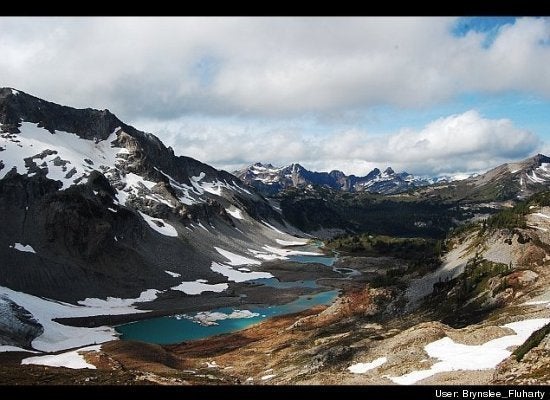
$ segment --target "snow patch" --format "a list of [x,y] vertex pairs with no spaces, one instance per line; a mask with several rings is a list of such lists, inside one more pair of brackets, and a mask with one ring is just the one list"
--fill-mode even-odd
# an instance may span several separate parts
[[211,326],[218,325],[218,321],[229,319],[239,319],[254,318],[260,315],[249,310],[237,310],[237,309],[228,314],[216,311],[212,312],[208,311],[200,312],[192,316],[184,314],[183,313],[182,317],[204,326]]
[[247,265],[260,265],[261,263],[260,261],[245,257],[220,248],[218,247],[214,247],[215,250],[224,257],[229,260],[228,264],[232,266]]
[[[147,223],[150,227],[159,233],[165,236],[173,237],[177,237],[178,235],[177,231],[174,227],[163,220],[158,218],[153,218],[145,214],[138,210],[139,213]],[[161,226],[157,225],[158,222]]]
[[155,167],[155,169],[169,179],[170,185],[177,191],[181,192],[181,196],[178,196],[178,200],[184,204],[189,205],[195,204],[199,202],[199,201],[195,199],[191,196],[189,192],[193,192],[196,193],[192,186],[187,185],[179,182],[169,175]]
[[271,374],[263,376],[262,375],[261,380],[264,381],[269,380],[277,376],[275,375],[277,374]]
[[206,176],[204,172],[200,172],[199,176],[190,177],[192,178],[190,179],[196,182],[199,182],[200,181]]
[[531,301],[520,304],[522,305],[545,305],[550,304],[550,300],[539,300],[537,301]]
[[107,297],[105,300],[97,298],[88,298],[78,301],[78,304],[86,307],[90,307],[108,311],[110,311],[106,314],[120,314],[136,312],[135,308],[131,306],[136,303],[150,302],[156,299],[158,294],[160,291],[156,289],[148,289],[142,292],[138,298],[130,299],[126,299],[111,297]]
[[220,263],[212,262],[211,269],[213,271],[221,274],[226,277],[230,281],[237,282],[241,282],[258,279],[269,278],[275,277],[271,274],[272,273],[255,271],[251,272],[245,272],[237,270],[228,265]]
[[[21,122],[20,133],[15,136],[16,140],[9,136],[0,137],[0,144],[6,151],[0,152],[0,160],[6,165],[0,172],[0,179],[4,177],[14,166],[19,174],[28,174],[28,169],[25,165],[24,158],[33,158],[37,166],[46,162],[47,178],[62,182],[62,187],[66,188],[75,184],[75,180],[84,183],[89,171],[95,168],[101,170],[103,166],[107,170],[112,169],[115,164],[119,148],[111,147],[111,142],[116,139],[116,130],[105,140],[100,141],[86,140],[73,133],[58,131],[53,134],[31,122]],[[91,165],[84,160],[91,160]],[[74,174],[69,174],[74,168]]]
[[240,220],[244,219],[243,214],[242,216],[241,210],[237,208],[233,210],[232,211],[229,207],[227,210],[226,208],[226,212],[232,216],[233,218],[240,219]]
[[145,186],[149,190],[157,184],[155,182],[149,181],[140,176],[133,173],[127,173],[125,176],[125,180],[127,185],[131,186],[135,186],[139,187],[141,185]]
[[290,241],[278,239],[276,239],[276,242],[281,245],[286,246],[299,246],[307,244],[308,240],[306,239],[296,240]]
[[527,174],[527,178],[528,178],[535,183],[543,183],[547,181],[544,179],[539,178],[533,170],[531,176]]
[[24,245],[20,243],[15,243],[14,246],[11,246],[9,247],[22,252],[36,253],[32,246],[28,245]]
[[5,352],[24,352],[37,353],[36,351],[28,350],[29,349],[24,349],[20,347],[7,345],[0,345],[0,353]]
[[263,220],[261,222],[268,227],[278,233],[285,235],[287,235],[287,233],[283,232],[282,231],[278,229],[274,226]]
[[28,365],[28,364],[70,368],[71,369],[96,369],[96,366],[87,362],[83,357],[83,353],[88,352],[97,352],[101,350],[101,345],[94,345],[56,355],[49,355],[26,358],[21,361],[21,365]]
[[143,310],[137,310],[132,304],[138,302],[148,301],[156,298],[157,290],[151,289],[145,291],[136,299],[116,299],[110,298],[106,300],[94,299],[82,300],[80,305],[76,305],[39,297],[24,293],[0,286],[0,297],[4,297],[10,300],[29,311],[36,320],[44,329],[43,333],[32,341],[32,348],[43,351],[55,351],[109,341],[117,338],[117,334],[113,328],[106,326],[102,326],[91,328],[67,326],[53,321],[58,318],[84,317],[98,315],[110,315],[147,312]]
[[270,261],[278,259],[286,259],[286,257],[285,257],[270,253],[267,253],[251,249],[248,249],[248,252],[254,255],[255,258],[261,259],[263,260]]
[[530,228],[537,229],[544,232],[547,232],[548,230],[549,229],[533,225],[526,225]]
[[195,281],[183,282],[180,284],[171,288],[173,290],[181,291],[189,295],[198,295],[204,292],[222,292],[228,288],[228,284],[226,283],[212,284],[204,283],[203,280],[197,280]]
[[517,332],[513,335],[509,335],[491,340],[481,345],[468,345],[457,343],[448,337],[440,339],[425,346],[425,350],[430,357],[439,359],[440,361],[432,365],[430,369],[413,371],[407,374],[397,377],[388,377],[395,383],[403,385],[410,385],[433,375],[437,373],[462,370],[483,370],[495,368],[499,363],[511,355],[510,347],[520,345],[525,342],[532,333],[541,328],[550,322],[550,318],[539,318],[510,323],[503,326],[511,329]]
[[199,228],[200,227],[209,233],[211,232],[200,222],[198,224]]
[[369,363],[357,363],[352,365],[347,369],[352,373],[364,373],[368,371],[376,368],[382,365],[387,362],[387,358],[385,357],[380,357]]
[[283,249],[274,247],[273,246],[265,245],[263,248],[269,252],[286,258],[286,257],[294,255],[303,255],[318,256],[322,256],[323,254],[315,252],[300,251],[294,250]]
[[174,272],[166,270],[164,272],[173,277],[180,277],[181,275],[181,274]]

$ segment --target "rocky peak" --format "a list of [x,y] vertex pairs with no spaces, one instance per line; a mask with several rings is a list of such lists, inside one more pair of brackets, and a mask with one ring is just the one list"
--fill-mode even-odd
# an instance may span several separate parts
[[76,134],[81,138],[98,141],[107,139],[116,128],[126,126],[113,114],[109,110],[77,109],[52,103],[11,88],[0,88],[0,122],[3,132],[18,133],[21,121],[35,123],[53,133],[58,130]]
[[346,177],[346,176],[343,171],[337,170],[333,170],[328,174],[331,176],[335,178],[336,179],[341,179]]
[[357,191],[368,191],[374,193],[383,193],[387,194],[403,192],[410,188],[426,185],[430,183],[427,179],[418,179],[406,172],[396,173],[390,166],[382,173],[377,167],[365,176],[346,175],[343,171],[335,170],[324,172],[311,171],[296,163],[280,168],[273,167],[269,164],[257,163],[233,173],[246,183],[254,187],[267,196],[272,196],[289,187],[296,187],[308,185],[324,186],[337,190],[352,192]]
[[372,171],[367,174],[365,178],[368,180],[374,179],[375,178],[379,176],[380,176],[381,172],[378,168],[374,168]]
[[532,161],[532,164],[539,166],[543,163],[550,163],[550,157],[548,157],[545,155],[539,153],[530,159],[527,160]]

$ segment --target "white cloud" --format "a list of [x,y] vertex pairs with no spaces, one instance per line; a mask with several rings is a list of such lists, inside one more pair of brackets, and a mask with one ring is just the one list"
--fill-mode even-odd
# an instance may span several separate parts
[[[461,37],[452,35],[454,18],[22,18],[3,17],[0,23],[0,86],[11,86],[52,101],[78,107],[108,108],[125,121],[133,121],[136,127],[156,133],[178,152],[230,169],[258,160],[286,164],[299,161],[307,167],[322,170],[338,168],[350,173],[363,174],[375,166],[384,168],[388,165],[418,173],[435,173],[483,169],[509,159],[527,156],[540,147],[537,137],[505,120],[488,120],[473,112],[440,119],[419,130],[402,130],[385,137],[351,128],[348,116],[368,113],[369,107],[383,105],[395,108],[426,108],[465,93],[495,93],[524,92],[550,99],[550,18],[519,18],[515,23],[501,26],[490,46],[485,46],[487,34],[472,31]],[[305,116],[315,118],[324,129],[317,137],[311,130],[304,134],[299,119]]]
[[305,112],[328,112],[386,104],[409,107],[433,104],[465,91],[479,90],[483,91],[526,90],[550,97],[550,46],[546,45],[550,37],[549,19],[522,18],[514,24],[503,25],[489,49],[483,48],[486,34],[471,32],[463,37],[452,36],[453,18],[74,18],[0,18],[0,84],[15,87],[62,103],[113,109],[126,119],[134,119],[140,116],[174,117],[187,112],[199,112],[210,115],[241,113],[260,115],[298,115]]
[[[158,134],[167,144],[172,145],[177,153],[187,155],[231,171],[256,161],[271,162],[277,165],[285,165],[299,160],[306,168],[322,171],[340,169],[349,174],[364,175],[375,167],[384,168],[391,166],[395,169],[420,174],[434,175],[448,173],[481,171],[511,160],[520,159],[534,154],[543,144],[535,134],[517,127],[508,119],[486,119],[473,109],[464,113],[441,118],[431,122],[419,130],[404,128],[393,134],[375,136],[359,130],[337,131],[320,136],[307,136],[295,134],[293,130],[300,131],[299,127],[279,127],[275,129],[269,124],[239,124],[238,120],[209,120],[206,125],[201,120],[181,119],[162,124]],[[144,121],[136,122],[137,127],[148,129],[159,126],[159,121]]]

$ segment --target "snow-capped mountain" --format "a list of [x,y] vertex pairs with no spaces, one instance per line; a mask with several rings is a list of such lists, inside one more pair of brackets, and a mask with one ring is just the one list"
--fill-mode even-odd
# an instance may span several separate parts
[[274,195],[288,187],[305,186],[309,184],[329,187],[333,189],[351,192],[367,191],[372,193],[391,194],[403,192],[413,188],[424,186],[433,183],[430,179],[418,178],[406,172],[396,173],[390,166],[382,172],[377,168],[374,169],[365,176],[345,175],[342,171],[336,170],[329,172],[319,172],[309,171],[299,164],[294,164],[284,167],[275,167],[270,164],[256,163],[233,173],[249,185],[253,186],[262,193],[269,196]]
[[506,163],[496,167],[482,174],[476,174],[464,179],[456,181],[439,181],[437,185],[426,187],[419,194],[435,195],[439,198],[472,201],[493,201],[525,199],[535,193],[546,190],[550,187],[550,157],[540,154],[518,162]]
[[[180,296],[182,304],[197,301],[193,296],[204,291],[215,293],[226,304],[236,300],[225,292],[237,282],[273,276],[260,270],[263,261],[285,257],[285,250],[276,244],[295,240],[279,214],[264,198],[229,173],[220,171],[189,157],[177,156],[154,135],[142,132],[124,123],[107,110],[76,109],[51,103],[10,88],[2,88],[0,92],[0,244],[0,315],[4,315],[3,321],[19,320],[19,331],[29,332],[52,326],[51,318],[141,312],[132,304],[152,301],[163,295],[168,299]],[[7,330],[0,322],[0,345],[9,344],[15,323]],[[42,298],[73,303],[56,303]]]
[[519,162],[503,164],[483,174],[472,177],[463,182],[476,188],[493,188],[503,195],[509,194],[521,198],[525,198],[536,192],[547,189],[550,185],[550,158],[542,154],[538,154],[534,156]]

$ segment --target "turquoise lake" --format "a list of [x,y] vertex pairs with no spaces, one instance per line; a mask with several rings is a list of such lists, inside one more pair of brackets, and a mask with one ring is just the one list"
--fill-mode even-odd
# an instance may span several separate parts
[[[259,315],[248,318],[225,319],[216,321],[217,325],[205,326],[186,318],[174,316],[160,317],[135,322],[116,327],[116,331],[121,334],[120,338],[124,340],[136,340],[150,343],[163,344],[171,344],[200,339],[216,335],[240,330],[262,321],[270,317],[298,312],[308,309],[317,305],[329,305],[338,297],[338,290],[332,290],[311,295],[305,295],[287,304],[250,308],[251,312]],[[236,310],[232,308],[220,308],[210,311],[219,313],[230,314]],[[186,315],[193,317],[199,313],[190,313]]]
[[[338,291],[334,290],[310,295],[305,295],[287,304],[252,308],[248,310],[259,315],[245,318],[230,318],[217,320],[215,325],[206,326],[188,318],[180,316],[168,316],[149,319],[122,325],[115,328],[121,334],[120,338],[124,340],[136,340],[150,343],[163,344],[171,344],[200,339],[216,335],[240,330],[262,321],[270,317],[298,312],[308,309],[317,305],[329,305],[338,297]],[[251,283],[279,289],[302,288],[319,288],[314,280],[306,280],[287,282],[281,282],[275,278],[251,280]],[[289,257],[290,261],[307,264],[316,263],[332,267],[338,255],[332,257],[326,256],[295,255]],[[237,310],[233,308],[227,307],[208,311],[208,313],[222,313],[228,315]],[[201,313],[190,313],[185,315],[191,318]]]

